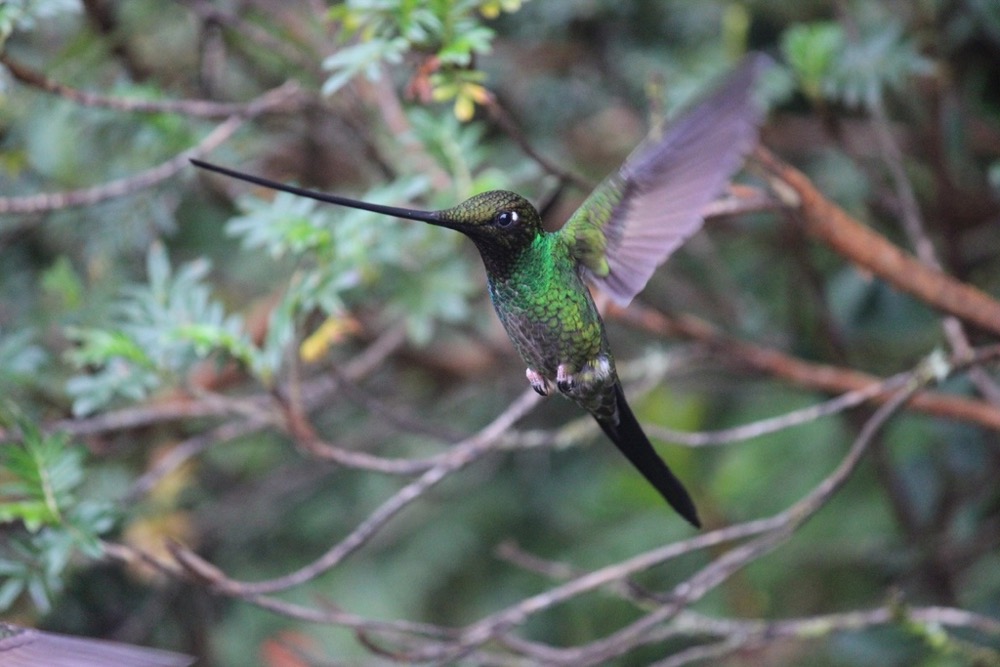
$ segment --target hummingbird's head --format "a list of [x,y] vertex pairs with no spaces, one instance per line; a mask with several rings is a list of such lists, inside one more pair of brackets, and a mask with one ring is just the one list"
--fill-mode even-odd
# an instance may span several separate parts
[[438,211],[436,224],[462,232],[475,243],[488,267],[516,258],[520,252],[532,244],[542,229],[540,216],[531,203],[516,193],[498,190],[479,194],[452,208]]

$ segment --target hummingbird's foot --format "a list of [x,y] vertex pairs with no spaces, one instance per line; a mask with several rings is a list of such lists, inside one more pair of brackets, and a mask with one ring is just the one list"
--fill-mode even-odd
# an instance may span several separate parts
[[557,368],[556,384],[560,392],[564,394],[570,394],[576,385],[576,380],[573,374],[572,368],[567,364],[560,364]]
[[614,372],[609,356],[603,354],[586,363],[579,371],[574,371],[573,367],[568,364],[560,364],[557,368],[556,384],[560,392],[573,398],[582,393],[588,393],[597,387],[602,387],[606,385],[609,378],[613,378]]
[[552,384],[550,381],[540,374],[530,368],[526,368],[526,376],[532,388],[541,396],[547,396],[551,393]]

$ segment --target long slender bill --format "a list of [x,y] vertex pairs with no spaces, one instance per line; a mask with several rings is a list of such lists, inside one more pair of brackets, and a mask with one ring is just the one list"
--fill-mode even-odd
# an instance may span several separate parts
[[282,191],[320,201],[400,218],[425,222],[437,225],[444,225],[437,212],[416,210],[375,204],[285,184],[266,178],[238,171],[196,159],[190,159],[191,163],[200,168],[275,190]]

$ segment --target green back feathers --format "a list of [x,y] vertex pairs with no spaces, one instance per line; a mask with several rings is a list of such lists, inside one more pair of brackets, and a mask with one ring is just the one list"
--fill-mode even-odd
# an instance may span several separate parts
[[616,209],[621,203],[624,184],[615,174],[601,183],[574,214],[560,232],[569,248],[570,252],[587,271],[593,279],[609,277],[610,269],[607,256],[608,237],[605,231],[609,221],[613,219]]

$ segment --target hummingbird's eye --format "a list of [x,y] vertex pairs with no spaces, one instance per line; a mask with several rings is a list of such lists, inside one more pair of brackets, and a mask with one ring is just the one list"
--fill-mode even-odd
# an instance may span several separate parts
[[500,211],[495,217],[495,222],[499,227],[506,228],[517,222],[519,218],[518,214],[514,211]]

